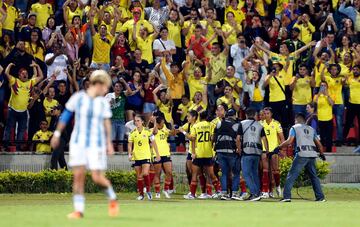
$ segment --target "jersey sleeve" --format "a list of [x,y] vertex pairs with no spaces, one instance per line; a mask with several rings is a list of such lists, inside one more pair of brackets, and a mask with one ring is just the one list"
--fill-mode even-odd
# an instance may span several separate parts
[[71,96],[67,103],[65,104],[65,108],[71,112],[75,112],[76,108],[79,104],[79,100],[82,98],[80,98],[81,94],[80,93],[76,93],[72,96]]
[[103,111],[105,120],[106,119],[108,119],[112,117],[112,113],[109,102],[104,98],[103,101],[104,109]]
[[296,135],[294,128],[292,127],[289,132],[289,137],[294,137],[295,139]]
[[195,137],[196,135],[196,127],[192,127],[190,130],[190,135]]
[[283,131],[282,127],[280,123],[281,122],[277,122],[276,128],[276,132],[278,133],[282,133]]

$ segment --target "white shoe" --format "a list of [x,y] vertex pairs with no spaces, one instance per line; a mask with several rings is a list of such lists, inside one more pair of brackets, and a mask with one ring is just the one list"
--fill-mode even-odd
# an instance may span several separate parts
[[276,192],[278,197],[282,197],[282,193],[280,185],[276,187]]
[[198,199],[207,199],[211,197],[212,196],[207,195],[209,194],[203,193],[199,196],[198,195]]
[[248,197],[248,193],[246,192],[243,193],[242,192],[240,196],[242,200],[244,200]]
[[160,199],[161,198],[161,194],[160,193],[156,193],[155,197],[156,199]]
[[143,188],[143,193],[145,194],[147,191],[146,187]]
[[275,198],[275,197],[271,191],[269,194],[270,199],[271,198]]
[[233,193],[231,199],[234,200],[238,201],[242,201],[244,199],[242,197],[237,194],[239,193]]
[[171,194],[176,193],[176,190],[174,189],[172,190],[168,190],[168,194]]
[[168,191],[163,190],[163,195],[164,193],[165,198],[170,199],[171,198]]
[[262,192],[261,196],[259,196],[263,199],[268,199],[270,197],[268,192]]
[[136,198],[139,202],[140,201],[144,200],[144,196],[140,195]]
[[148,192],[146,193],[148,200],[152,200],[152,193],[150,192]]
[[221,198],[222,193],[221,192],[218,192],[214,193],[211,197],[211,198],[216,199]]
[[188,194],[183,196],[184,199],[190,200],[194,200],[196,198],[190,193]]

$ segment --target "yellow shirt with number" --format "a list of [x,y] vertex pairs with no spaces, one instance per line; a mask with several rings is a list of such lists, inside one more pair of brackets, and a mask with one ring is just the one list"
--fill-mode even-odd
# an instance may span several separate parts
[[152,64],[154,62],[153,57],[153,52],[152,45],[153,47],[153,42],[156,38],[153,33],[149,35],[144,39],[139,36],[137,36],[136,40],[137,46],[142,52],[142,59],[146,60],[149,64]]
[[30,95],[30,90],[35,86],[36,82],[36,78],[31,79],[25,82],[23,82],[17,78],[13,77],[11,77],[9,83],[9,84],[11,88],[11,94],[9,102],[9,106],[13,109],[19,112],[23,112],[26,111],[29,103]]
[[333,78],[330,76],[325,76],[325,79],[328,84],[329,89],[328,87],[330,97],[333,99],[335,105],[336,104],[343,104],[343,100],[342,91],[343,84],[342,83],[343,77],[339,77]]
[[[208,21],[206,20],[201,20],[200,23],[205,30],[206,28],[206,33],[205,38],[208,40],[212,37],[215,32],[214,28],[209,24],[208,26]],[[215,20],[213,22],[213,26],[216,28],[221,29],[221,23],[219,21]],[[211,44],[215,43],[213,42],[218,42],[218,38],[217,37],[215,38],[211,41]]]
[[165,104],[163,103],[159,100],[156,103],[156,104],[159,109],[159,111],[163,113],[166,121],[169,123],[172,121],[172,106],[170,102],[169,102]]
[[[165,125],[162,129],[158,129],[158,130],[157,134],[153,137],[155,137],[155,140],[158,150],[160,156],[170,156],[170,146],[167,140],[168,140],[169,132],[170,132],[168,128]],[[153,151],[153,157],[157,156],[156,155],[155,151],[154,153]]]
[[[123,24],[120,30],[122,33],[128,32],[128,38],[130,47],[132,51],[134,51],[136,47],[136,43],[133,41],[132,36],[134,24],[134,19],[130,19]],[[136,33],[138,38],[139,36],[140,27],[144,27],[147,28],[148,32],[150,33],[154,32],[153,27],[147,20],[139,20],[136,25]]]
[[[59,105],[58,101],[54,99],[53,98],[50,102],[46,97],[43,102],[44,109],[45,115],[50,114],[51,110],[55,107]],[[51,121],[51,116],[47,116],[46,119],[48,123],[49,125]]]
[[[271,102],[275,102],[284,101],[285,99],[285,95],[281,88],[280,87],[281,86],[285,92],[285,85],[283,73],[280,73],[285,71],[282,70],[277,76],[276,77],[279,83],[279,84],[276,81],[273,75],[272,78],[271,76],[269,83],[269,101]],[[280,86],[278,85],[280,84]]]
[[348,79],[348,83],[350,92],[350,98],[349,102],[353,104],[360,104],[360,77],[356,77],[352,76]]
[[128,141],[132,143],[133,143],[133,156],[134,160],[138,160],[151,159],[151,155],[150,140],[151,135],[152,137],[152,133],[150,130],[143,128],[141,132],[139,132],[137,128],[130,133]]
[[[318,112],[318,120],[321,121],[328,121],[332,120],[333,116],[332,105],[328,102],[328,98],[325,95],[321,94],[320,94],[318,98],[317,106]],[[314,99],[316,98],[315,96]]]
[[37,13],[36,14],[36,26],[42,29],[46,26],[47,21],[50,16],[54,14],[53,11],[52,6],[48,3],[44,4],[36,3],[31,5],[31,12]]
[[[303,78],[298,78],[296,82],[292,97],[293,99],[293,104],[298,105],[306,105],[312,101],[312,90],[310,85],[311,79],[311,77],[310,76],[306,76]],[[293,80],[296,80],[296,77],[294,77]]]
[[5,20],[3,24],[3,29],[10,30],[10,31],[14,31],[15,27],[15,22],[19,15],[19,11],[13,6],[7,5],[6,3],[2,3],[5,5],[6,9],[6,11],[7,15]]
[[181,29],[182,29],[180,24],[178,23],[180,22],[173,22],[169,20],[166,23],[166,25],[168,29],[168,39],[174,41],[176,47],[180,48],[182,47],[181,40]]
[[279,146],[279,139],[278,134],[283,132],[280,122],[279,122],[276,120],[272,119],[272,120],[269,124],[265,121],[262,121],[261,123],[264,128],[264,131],[268,142],[269,150],[270,152],[274,151],[275,148]]
[[[34,141],[41,141],[41,140],[45,142],[45,141],[49,142],[49,141],[53,134],[51,131],[47,131],[43,132],[44,131],[38,130],[34,135],[32,139]],[[36,152],[47,153],[51,153],[51,148],[49,143],[40,143],[36,143]]]
[[99,64],[109,64],[110,62],[110,51],[114,37],[110,34],[109,33],[106,37],[107,41],[102,40],[102,39],[99,33],[97,33],[92,37],[93,39],[93,47],[94,45],[93,56],[92,61]]
[[211,75],[211,80],[208,81],[208,84],[214,85],[220,81],[225,76],[226,72],[226,68],[227,56],[222,52],[216,56],[212,55],[209,58],[209,63],[211,67],[212,70]]
[[211,138],[213,134],[213,127],[211,123],[206,121],[202,121],[197,123],[191,128],[191,133],[190,131],[191,136],[195,138],[195,150],[196,158],[212,158],[213,156],[213,151]]

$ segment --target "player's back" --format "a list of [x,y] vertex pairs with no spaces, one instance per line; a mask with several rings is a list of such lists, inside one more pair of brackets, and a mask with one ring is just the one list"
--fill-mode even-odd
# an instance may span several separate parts
[[106,146],[104,124],[104,119],[110,119],[112,115],[111,109],[109,104],[104,97],[100,96],[94,98],[89,96],[85,91],[81,91],[74,94],[69,100],[66,104],[66,109],[74,113],[75,115],[75,123],[70,142],[72,146],[73,145],[84,148],[103,148]]
[[201,121],[197,123],[196,123],[191,130],[191,135],[195,137],[196,137],[195,144],[195,148],[196,156],[199,158],[208,158],[213,157],[213,151],[211,138],[213,133],[213,127],[211,123],[207,121]]

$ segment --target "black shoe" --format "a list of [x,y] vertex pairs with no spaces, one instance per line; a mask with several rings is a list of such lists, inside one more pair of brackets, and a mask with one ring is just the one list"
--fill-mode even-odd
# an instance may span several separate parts
[[284,198],[279,201],[280,202],[291,202],[291,199],[286,199]]
[[325,198],[321,198],[319,199],[314,200],[317,202],[326,202]]
[[246,200],[251,201],[260,201],[261,199],[260,195],[250,195],[250,197]]

